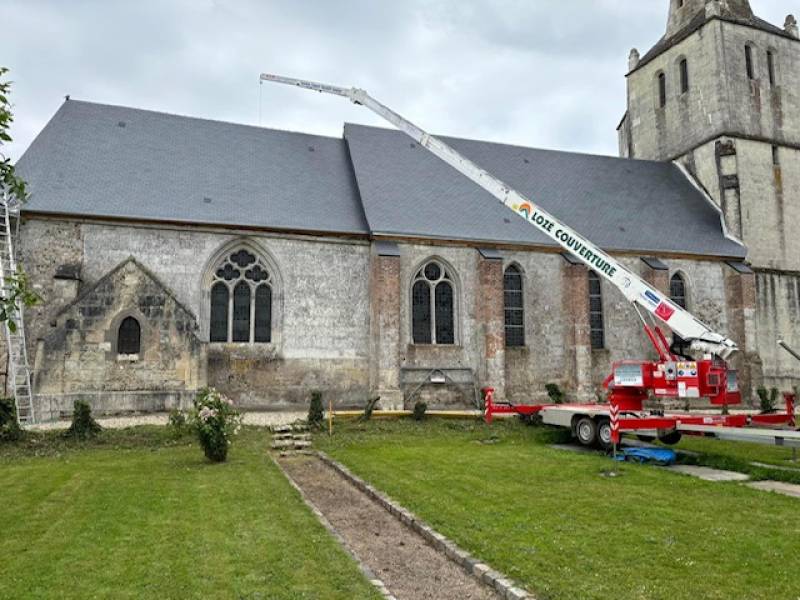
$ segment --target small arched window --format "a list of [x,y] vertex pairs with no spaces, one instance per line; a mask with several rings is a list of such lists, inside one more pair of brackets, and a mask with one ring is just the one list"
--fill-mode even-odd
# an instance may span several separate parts
[[688,66],[688,62],[685,58],[680,61],[679,65],[679,69],[681,92],[682,94],[688,92],[690,87]]
[[776,84],[775,56],[775,53],[770,49],[767,53],[767,61],[768,75],[770,86],[775,86]]
[[455,302],[454,283],[452,278],[445,267],[436,261],[430,261],[415,276],[412,288],[412,333],[413,343],[420,344],[455,345]]
[[[687,288],[685,278],[679,273],[674,273],[670,280],[670,298],[672,302],[683,309],[687,309]],[[686,356],[690,346],[686,341],[677,334],[673,333],[673,341],[670,349],[672,353],[678,356]]]
[[748,44],[745,47],[745,53],[746,71],[748,79],[752,80],[755,79],[755,68],[753,54],[752,46]]
[[510,347],[525,347],[524,302],[523,280],[520,268],[515,265],[511,265],[504,272],[504,302],[505,324],[505,346]]
[[136,355],[140,354],[141,348],[141,328],[139,323],[134,317],[125,317],[122,321],[119,327],[117,341],[117,353],[120,355]]
[[588,277],[589,299],[589,317],[591,348],[595,350],[604,349],[605,345],[604,318],[603,311],[602,288],[600,277],[594,271],[589,271]]
[[687,292],[685,280],[680,273],[676,273],[671,277],[670,284],[670,299],[677,305],[685,310],[687,307]]
[[667,101],[666,76],[664,72],[659,73],[657,78],[658,92],[658,106],[661,108],[665,108]]
[[210,301],[210,327],[209,338],[211,342],[255,343],[270,343],[272,338],[272,277],[259,257],[247,250],[241,249],[227,256],[218,267],[214,274],[214,282],[211,288]]

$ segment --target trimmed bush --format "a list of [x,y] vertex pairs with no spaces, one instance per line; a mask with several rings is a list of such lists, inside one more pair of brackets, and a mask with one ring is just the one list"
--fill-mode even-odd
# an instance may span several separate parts
[[75,400],[71,425],[65,432],[65,436],[83,440],[95,437],[103,428],[96,422],[92,416],[91,406],[86,401],[80,400]]
[[421,401],[417,401],[414,406],[413,412],[413,416],[414,420],[418,421],[422,421],[425,419],[427,408],[428,408],[427,403]]
[[177,409],[173,409],[169,414],[167,427],[174,437],[181,437],[187,432],[187,418],[185,413]]
[[769,392],[765,387],[758,387],[757,392],[760,402],[760,409],[762,414],[767,414],[775,412],[778,397],[780,393],[778,389],[773,387]]
[[321,429],[323,427],[324,419],[324,413],[322,399],[322,393],[319,391],[313,391],[311,395],[311,399],[307,419],[309,428]]
[[546,391],[550,399],[551,403],[556,404],[563,404],[565,399],[565,395],[558,385],[553,383],[549,383],[545,385]]
[[16,416],[16,406],[13,398],[0,398],[0,440],[17,441],[21,439],[24,433],[18,423]]
[[199,392],[194,401],[194,410],[192,416],[192,422],[197,433],[200,444],[206,457],[213,462],[226,462],[229,447],[232,443],[232,437],[239,432],[241,425],[241,415],[235,408],[232,401],[213,388],[205,388]]

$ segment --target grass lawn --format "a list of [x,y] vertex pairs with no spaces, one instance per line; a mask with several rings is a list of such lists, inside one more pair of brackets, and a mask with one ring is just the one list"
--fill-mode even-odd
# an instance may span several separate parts
[[622,465],[619,478],[603,476],[614,464],[602,456],[574,454],[549,448],[546,444],[559,434],[551,430],[501,422],[488,427],[478,422],[428,421],[422,424],[409,421],[338,424],[335,437],[318,436],[316,444],[475,555],[522,583],[541,600],[550,599],[792,599],[800,598],[799,503],[796,499],[760,492],[732,483],[709,483],[647,466]]
[[380,598],[352,561],[320,525],[265,453],[269,438],[265,430],[245,429],[233,444],[227,464],[208,464],[193,437],[171,440],[164,427],[141,427],[129,430],[103,432],[96,442],[80,444],[60,440],[55,433],[33,435],[22,445],[0,444],[0,477],[3,487],[0,509],[0,598],[199,598],[324,599]]
[[741,442],[729,442],[716,440],[709,438],[690,436],[684,436],[679,444],[673,447],[677,450],[684,450],[704,453],[702,454],[721,456],[746,462],[756,462],[800,469],[800,448],[798,452],[798,462],[792,462],[792,448]]

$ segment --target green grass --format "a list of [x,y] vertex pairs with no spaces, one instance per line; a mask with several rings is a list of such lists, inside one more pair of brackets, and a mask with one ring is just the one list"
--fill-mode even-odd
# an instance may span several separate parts
[[265,430],[245,429],[232,446],[227,464],[208,463],[193,438],[171,439],[164,427],[141,427],[123,431],[105,431],[97,441],[82,443],[64,440],[56,433],[29,435],[23,444],[0,443],[0,477],[3,491],[0,506],[0,598],[164,598],[342,599],[379,597],[352,561],[310,513],[299,496],[265,454],[269,436]]
[[737,459],[743,462],[758,462],[780,466],[796,468],[800,471],[800,450],[798,450],[798,462],[792,463],[792,452],[790,448],[742,442],[729,442],[716,440],[709,438],[690,436],[684,436],[679,444],[673,447],[676,449],[702,453],[708,455],[719,455]]
[[332,440],[320,435],[317,444],[358,474],[399,501],[470,552],[515,579],[541,599],[774,599],[796,599],[800,594],[797,574],[800,567],[798,500],[753,490],[734,483],[710,483],[647,466],[625,465],[616,467],[622,475],[612,478],[604,475],[615,466],[608,458],[553,450],[545,444],[561,435],[544,428],[528,428],[515,423],[497,423],[490,428],[478,422],[446,422],[430,420],[423,424],[406,421],[339,425]]

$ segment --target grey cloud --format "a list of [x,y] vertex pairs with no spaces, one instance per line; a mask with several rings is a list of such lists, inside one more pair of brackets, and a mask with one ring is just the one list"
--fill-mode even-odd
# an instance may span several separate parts
[[[408,0],[400,2],[389,0],[141,0],[136,2],[89,0],[0,0],[0,63],[12,69],[16,118],[10,155],[17,159],[62,102],[64,93],[87,100],[252,124],[270,127],[340,136],[344,121],[385,125],[365,110],[338,100],[256,82],[264,70],[347,85],[358,85],[433,132],[542,147],[608,154],[616,154],[615,128],[624,110],[627,55],[633,45],[644,51],[664,32],[668,0]],[[753,0],[754,9],[763,17],[778,24],[797,4],[789,0]]]

